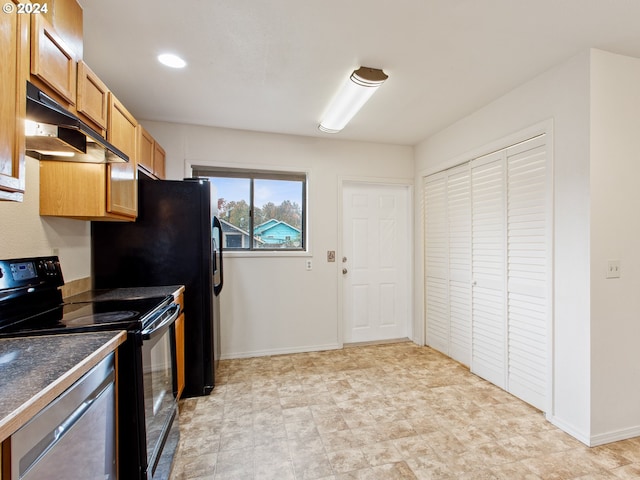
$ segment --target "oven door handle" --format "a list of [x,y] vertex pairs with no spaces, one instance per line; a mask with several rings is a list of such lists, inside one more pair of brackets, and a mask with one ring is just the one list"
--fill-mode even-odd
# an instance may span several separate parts
[[143,340],[148,340],[160,332],[173,323],[174,323],[177,318],[180,311],[180,306],[174,303],[166,307],[157,314],[157,319],[142,331]]

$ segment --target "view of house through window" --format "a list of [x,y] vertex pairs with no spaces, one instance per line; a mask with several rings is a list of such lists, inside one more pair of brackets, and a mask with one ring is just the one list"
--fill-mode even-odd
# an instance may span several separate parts
[[217,198],[218,217],[221,221],[223,234],[223,248],[233,250],[304,250],[304,241],[306,178],[305,174],[296,174],[273,172],[248,171],[194,167],[194,175],[208,178],[213,185],[213,191]]

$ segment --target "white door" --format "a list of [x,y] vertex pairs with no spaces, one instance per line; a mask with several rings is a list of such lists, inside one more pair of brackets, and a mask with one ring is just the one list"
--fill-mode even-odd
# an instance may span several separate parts
[[498,152],[473,161],[471,170],[472,184],[472,346],[471,371],[502,388],[507,388],[506,379],[506,258],[506,168],[504,152]]
[[447,172],[442,172],[425,178],[423,203],[424,213],[425,247],[425,296],[426,344],[431,347],[445,354],[450,356],[450,319],[448,278],[449,260],[448,218],[447,211]]
[[449,171],[447,186],[449,265],[448,274],[450,325],[450,348],[449,355],[454,359],[468,366],[471,360],[471,264],[472,258],[471,223],[471,186],[469,165],[464,165]]
[[540,409],[547,408],[547,388],[549,329],[549,301],[551,249],[550,245],[550,173],[547,167],[546,138],[540,136],[479,159],[472,161],[473,251],[472,272],[473,279],[472,322],[472,371]]
[[507,149],[508,225],[508,241],[507,256],[508,278],[507,286],[508,304],[508,391],[542,410],[547,410],[547,385],[550,306],[549,299],[551,262],[550,219],[550,170],[547,166],[547,151],[545,136],[540,136]]
[[410,281],[411,241],[409,191],[408,186],[344,183],[343,188],[343,255],[341,267],[343,274],[343,341],[348,343],[406,338],[409,334],[410,312]]
[[426,177],[424,183],[425,271],[425,298],[426,342],[430,346],[469,366],[471,371],[543,410],[548,408],[551,307],[552,216],[551,189],[552,170],[548,165],[548,149],[545,136],[542,135],[474,160],[469,163]]
[[471,347],[471,205],[470,201],[471,191],[469,163],[461,166],[427,177],[424,184],[425,265],[425,296],[426,344],[466,365],[470,365]]

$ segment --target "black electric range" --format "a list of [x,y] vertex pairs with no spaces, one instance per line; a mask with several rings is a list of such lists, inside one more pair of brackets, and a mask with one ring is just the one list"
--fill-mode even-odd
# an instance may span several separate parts
[[130,289],[102,290],[86,292],[64,300],[58,287],[64,284],[58,257],[40,257],[23,259],[0,260],[0,337],[69,333],[114,330],[141,331],[163,308],[172,303],[173,299],[172,295],[160,295],[148,297],[142,297]]
[[149,288],[144,296],[139,295],[140,289],[95,290],[64,299],[60,289],[64,282],[58,257],[52,256],[4,260],[0,260],[0,338],[122,330],[127,330],[127,339],[118,349],[118,360],[120,367],[117,372],[119,424],[119,478],[142,480],[167,480],[179,438],[179,428],[177,416],[177,389],[175,329],[174,324],[181,310],[172,295],[166,295],[167,288]]
[[77,303],[67,303],[63,302],[53,308],[41,310],[24,318],[15,319],[0,327],[0,337],[71,333],[112,330],[143,330],[147,320],[154,317],[156,312],[172,302],[172,296],[139,299],[100,301]]

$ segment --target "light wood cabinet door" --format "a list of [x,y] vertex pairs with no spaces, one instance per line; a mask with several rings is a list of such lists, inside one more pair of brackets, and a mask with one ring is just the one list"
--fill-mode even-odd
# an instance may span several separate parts
[[70,105],[76,105],[76,58],[74,54],[43,15],[35,13],[32,17],[31,32],[31,74],[49,87]]
[[107,206],[107,212],[125,215],[133,217],[137,216],[137,131],[137,121],[114,95],[110,93],[107,140],[129,156],[129,163],[113,163],[108,165]]
[[83,61],[79,61],[77,67],[77,112],[94,124],[97,130],[101,130],[103,135],[107,127],[108,112],[109,100],[108,95],[109,91],[107,87],[93,71]]
[[74,54],[76,59],[79,60],[83,58],[83,10],[76,0],[54,0],[52,9],[50,0],[49,2],[48,14],[44,16],[54,28],[57,33]]
[[[0,200],[22,201],[25,185],[25,148],[24,125],[26,102],[26,81],[28,77],[29,59],[29,22],[28,15],[20,15],[15,13],[15,8],[13,14],[0,14]],[[11,0],[15,5],[19,2]]]
[[154,142],[154,157],[153,155],[154,174],[160,179],[165,179],[165,170],[166,154],[164,149],[156,142]]
[[151,135],[142,125],[138,125],[138,165],[150,173],[153,173],[154,169],[154,139]]
[[178,318],[175,323],[176,354],[177,378],[177,390],[178,394],[176,398],[180,398],[184,389],[185,385],[185,348],[184,343],[185,339],[184,328],[185,330],[184,321],[184,312]]
[[40,163],[40,215],[59,216],[86,219],[99,219],[106,216],[106,166],[102,164],[79,163],[60,161],[45,161]]
[[165,179],[165,160],[166,154],[164,149],[142,125],[138,125],[138,166],[155,178],[161,179]]

